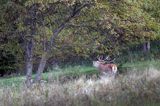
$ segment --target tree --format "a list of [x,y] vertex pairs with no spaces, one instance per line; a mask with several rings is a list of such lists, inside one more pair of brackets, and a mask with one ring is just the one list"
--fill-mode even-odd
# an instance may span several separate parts
[[[0,57],[2,60],[2,65],[1,63],[0,67],[2,70],[4,66],[4,73],[9,71],[15,71],[19,69],[17,68],[21,68],[22,70],[22,64],[20,64],[18,63],[23,63],[23,55],[22,57],[23,51],[21,47],[20,48],[19,42],[20,42],[16,34],[18,34],[17,29],[17,24],[16,26],[17,18],[18,18],[20,13],[17,6],[13,3],[11,2],[7,2],[10,0],[3,0],[1,1],[0,2],[0,15],[1,13],[0,20],[0,52],[2,55]],[[14,63],[14,66],[11,65]],[[11,73],[13,72],[9,72]]]
[[[21,17],[19,18],[21,21],[19,24],[19,29],[21,29],[21,32],[24,32],[25,38],[24,36],[25,44],[26,64],[27,78],[26,82],[27,86],[30,86],[32,82],[31,83],[31,79],[33,64],[33,54],[36,43],[37,43],[40,45],[41,53],[41,58],[37,72],[35,77],[34,82],[39,82],[41,79],[41,75],[43,71],[47,61],[48,57],[47,57],[50,53],[55,44],[55,40],[57,36],[61,33],[61,31],[65,29],[72,20],[77,18],[82,10],[88,8],[92,5],[93,2],[91,1],[80,1],[76,0],[76,1],[69,2],[65,1],[57,1],[50,3],[42,4],[44,3],[35,2],[31,4],[30,4],[29,0],[27,3],[28,3],[24,10],[21,14]],[[38,26],[47,30],[47,29],[52,31],[52,35],[45,36],[46,33],[43,31],[38,32]]]
[[[74,56],[85,57],[94,56],[98,54],[105,54],[118,55],[120,51],[143,42],[149,41],[155,38],[157,27],[156,21],[146,12],[143,9],[142,1],[138,2],[127,0],[122,0],[118,1],[112,0],[107,1],[105,0],[96,1],[92,0],[63,0],[59,1],[55,0],[22,0],[23,2],[18,1],[20,0],[16,0],[7,4],[13,4],[9,6],[9,12],[5,8],[6,18],[5,25],[8,27],[0,27],[3,28],[7,28],[3,30],[8,38],[11,38],[9,31],[12,31],[14,36],[12,40],[16,42],[17,47],[18,47],[25,53],[20,55],[25,56],[25,66],[27,74],[26,83],[29,87],[32,83],[32,74],[35,57],[39,57],[39,64],[38,68],[34,82],[40,82],[42,73],[46,65],[47,60],[51,57],[56,57],[56,55],[60,55],[61,57]],[[10,47],[13,43],[11,41]],[[3,21],[4,17],[0,20]]]
[[[141,3],[142,1],[141,5],[142,3],[142,9],[146,12],[153,18],[155,19],[156,24],[151,24],[150,27],[151,25],[153,29],[154,28],[155,31],[157,36],[156,39],[156,40],[159,39],[160,29],[159,31],[160,22],[159,18],[160,20],[160,4],[159,6],[160,2],[159,0],[151,0],[153,1],[147,0],[142,0]],[[143,44],[143,51],[146,52],[150,50],[150,41],[146,42]]]

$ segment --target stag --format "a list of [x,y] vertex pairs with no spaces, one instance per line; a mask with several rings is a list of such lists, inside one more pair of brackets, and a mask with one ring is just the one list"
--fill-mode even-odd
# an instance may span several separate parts
[[103,57],[98,57],[98,60],[97,61],[93,61],[93,66],[97,68],[102,75],[110,75],[113,76],[111,75],[115,76],[117,72],[117,65],[113,63],[115,59],[112,59],[112,61],[108,55],[104,60]]

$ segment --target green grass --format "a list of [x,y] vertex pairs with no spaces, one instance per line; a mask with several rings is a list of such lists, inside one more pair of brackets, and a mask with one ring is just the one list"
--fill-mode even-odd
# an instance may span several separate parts
[[25,77],[14,77],[12,78],[1,78],[0,81],[0,88],[7,87],[17,87],[21,85],[24,81]]
[[[88,105],[99,105],[103,106],[107,105],[124,106],[134,106],[137,104],[142,103],[142,106],[159,106],[159,100],[160,100],[159,96],[160,88],[159,84],[160,82],[159,77],[160,79],[160,74],[159,70],[152,69],[147,70],[142,70],[142,73],[138,71],[133,72],[134,70],[131,73],[123,74],[118,77],[114,81],[110,80],[109,83],[106,78],[94,79],[85,79],[82,77],[72,81],[64,83],[51,82],[42,84],[41,87],[35,86],[30,89],[21,86],[25,80],[25,76],[14,77],[10,78],[0,78],[0,105],[4,103],[5,104],[13,104],[13,106],[20,106],[24,104],[28,106],[38,103],[45,105],[54,104],[55,102],[55,106],[61,104],[65,106],[67,104],[72,104],[74,105],[78,103],[81,106]],[[43,79],[47,81],[50,79],[56,79],[62,76],[80,76],[84,75],[97,74],[97,72],[95,68],[91,66],[67,66],[67,67],[56,69],[49,69],[47,73],[43,73]],[[153,61],[148,61],[131,63],[127,63],[123,65],[123,69],[125,67],[137,68],[137,69],[150,67],[151,66],[159,68],[160,60]],[[91,93],[87,93],[86,90]]]
[[73,66],[70,66],[60,69],[53,71],[55,70],[49,70],[49,72],[47,73],[42,74],[44,75],[44,77],[51,73],[55,76],[68,75],[78,75],[87,74],[91,74],[96,73],[96,69],[91,66],[75,66],[71,67]]
[[[43,72],[42,78],[47,81],[49,80],[47,79],[58,79],[59,77],[66,76],[80,76],[85,75],[96,74],[98,73],[94,67],[90,66],[65,66],[67,67],[56,69],[49,69],[48,72],[44,73]],[[138,70],[143,70],[150,67],[153,67],[157,69],[160,69],[160,60],[153,60],[149,61],[140,61],[136,62],[128,63],[123,64],[121,68],[123,69],[121,70],[125,70],[127,67],[129,71],[133,69],[134,68],[136,68]],[[25,79],[25,76],[18,76],[20,77],[4,78],[0,78],[0,88],[3,87],[8,87],[17,86],[17,87],[23,83],[24,83]],[[34,75],[33,76],[34,78]]]
[[122,65],[122,68],[127,68],[131,69],[135,68],[139,70],[143,70],[147,68],[153,67],[157,69],[160,69],[160,60],[149,60],[145,61],[139,61],[130,63],[126,63]]
[[[56,69],[51,70],[51,69],[47,71],[49,72],[43,73],[42,78],[47,81],[49,80],[47,79],[57,79],[62,76],[79,76],[84,75],[97,74],[97,73],[96,69],[90,66],[70,66],[66,67],[58,69],[54,70]],[[24,83],[25,79],[25,76],[20,76],[20,77],[4,78],[0,78],[0,88],[3,87],[13,87],[11,86],[15,87],[15,86],[17,87],[23,83]],[[35,76],[34,74],[33,77]]]

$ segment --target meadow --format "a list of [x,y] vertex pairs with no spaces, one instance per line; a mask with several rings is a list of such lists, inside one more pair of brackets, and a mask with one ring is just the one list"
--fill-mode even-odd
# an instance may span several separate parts
[[[108,105],[115,106],[132,106],[136,105],[141,106],[160,106],[160,72],[158,67],[159,61],[147,61],[139,63],[128,63],[123,65],[123,67],[130,67],[118,75],[115,79],[111,78],[107,78],[102,76],[99,76],[95,68],[91,66],[70,66],[62,68],[54,69],[49,69],[49,72],[43,74],[43,79],[45,81],[40,84],[35,84],[30,88],[26,88],[24,85],[25,77],[23,76],[8,78],[4,78],[0,79],[0,106],[104,106]],[[136,67],[137,64],[140,67]]]
[[[0,106],[136,106],[160,106],[160,0],[0,0],[0,83]],[[116,76],[110,78],[111,74]],[[111,64],[109,63],[117,63],[117,65]],[[95,67],[96,67],[100,70],[98,71]]]

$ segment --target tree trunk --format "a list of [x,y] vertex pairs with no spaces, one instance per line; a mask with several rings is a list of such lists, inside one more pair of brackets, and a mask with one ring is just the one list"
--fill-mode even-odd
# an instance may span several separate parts
[[27,73],[26,78],[26,83],[27,87],[30,87],[32,83],[32,67],[33,69],[32,59],[28,59],[28,61],[26,61],[26,69]]
[[42,55],[39,65],[36,75],[34,80],[35,84],[36,82],[40,82],[42,74],[46,64],[47,60],[47,52],[46,52],[43,54]]
[[33,42],[31,39],[29,42],[27,42],[25,53],[26,51],[26,67],[25,65],[26,69],[26,83],[27,87],[30,87],[32,83],[32,72],[33,64],[32,60],[33,56]]
[[61,30],[64,28],[65,24],[62,24],[59,28],[54,31],[54,35],[51,37],[50,42],[50,46],[46,46],[48,45],[44,44],[44,54],[42,54],[41,61],[40,61],[38,69],[34,80],[34,83],[39,83],[41,81],[41,77],[45,67],[47,60],[47,55],[50,51],[54,43],[54,38],[57,37]]
[[54,43],[55,38],[57,37],[60,32],[64,29],[67,22],[71,19],[73,18],[71,17],[69,18],[64,22],[66,23],[62,23],[58,28],[53,31],[54,33],[50,40],[50,46],[48,46],[44,44],[44,49],[45,47],[44,52],[45,50],[44,55],[43,53],[41,59],[36,75],[34,80],[35,84],[36,82],[40,82],[42,74],[44,70],[47,60],[47,55],[51,50],[52,47]]
[[150,50],[150,41],[146,42],[143,44],[143,51],[144,53],[148,53]]

